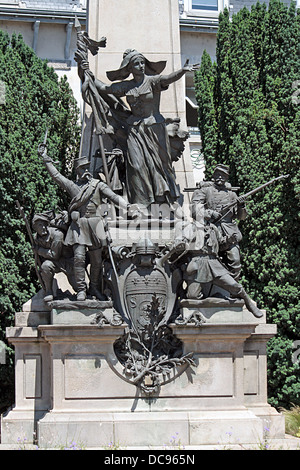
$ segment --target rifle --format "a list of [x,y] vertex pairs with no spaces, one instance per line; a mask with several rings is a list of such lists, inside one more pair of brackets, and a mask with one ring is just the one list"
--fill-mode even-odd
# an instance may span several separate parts
[[[282,179],[287,179],[290,175],[288,174],[286,175],[282,175],[271,180],[263,184],[243,195],[240,198],[246,199],[260,191],[271,184]],[[235,200],[234,202],[227,204],[222,210],[226,212],[213,222],[215,223],[219,223],[222,219],[226,217],[230,211],[231,208],[235,206],[236,202]]]
[[27,231],[34,255],[35,259],[35,268],[38,279],[43,289],[45,290],[45,287],[44,282],[39,271],[39,270],[41,266],[41,261],[39,255],[35,252],[34,248],[33,248],[35,244],[33,236],[31,230],[30,225],[22,207],[21,206],[18,200],[16,200],[16,204],[22,218],[24,220]]
[[[195,192],[195,191],[200,189],[203,187],[207,187],[213,185],[213,182],[211,181],[203,181],[196,183],[196,187],[187,187],[183,189],[183,192]],[[239,187],[234,187],[229,183],[225,183],[225,186],[232,191],[236,192],[241,188]]]

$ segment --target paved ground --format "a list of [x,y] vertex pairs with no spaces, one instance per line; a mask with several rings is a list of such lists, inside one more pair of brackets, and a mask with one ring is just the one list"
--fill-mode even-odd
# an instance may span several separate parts
[[[133,447],[119,448],[120,451],[124,450],[128,451],[133,450],[149,451],[154,450],[161,450],[165,452],[169,450],[195,451],[202,450],[300,450],[300,438],[296,438],[287,434],[285,439],[270,439],[265,443],[254,445],[256,444],[242,444],[244,445],[229,444],[225,446],[220,444],[212,445],[189,446],[173,447]],[[11,445],[0,444],[0,450],[44,450],[32,445],[14,444]],[[111,449],[95,448],[88,448],[84,450],[109,450]],[[114,450],[117,456],[118,449]],[[59,450],[57,449],[46,449],[49,450]]]

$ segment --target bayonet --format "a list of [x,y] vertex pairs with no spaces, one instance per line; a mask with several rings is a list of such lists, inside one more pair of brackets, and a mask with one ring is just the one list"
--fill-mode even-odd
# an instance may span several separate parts
[[38,153],[42,156],[46,150],[47,147],[46,146],[47,139],[48,133],[48,128],[46,128],[45,134],[44,138],[43,143],[39,144],[38,147]]
[[45,133],[43,144],[46,146],[47,139],[48,133],[48,128],[47,126]]

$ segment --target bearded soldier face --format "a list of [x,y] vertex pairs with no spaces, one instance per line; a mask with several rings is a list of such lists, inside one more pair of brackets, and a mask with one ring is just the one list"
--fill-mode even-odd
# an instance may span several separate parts
[[213,176],[213,177],[215,184],[219,187],[221,187],[225,185],[225,184],[228,180],[228,176],[224,173],[220,171],[216,170]]

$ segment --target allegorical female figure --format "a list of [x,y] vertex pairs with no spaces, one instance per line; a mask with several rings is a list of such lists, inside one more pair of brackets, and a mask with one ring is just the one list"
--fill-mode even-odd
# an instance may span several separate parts
[[[160,102],[161,92],[167,89],[170,84],[180,79],[186,72],[196,70],[198,65],[188,65],[188,60],[183,68],[168,75],[161,74],[166,65],[165,61],[151,62],[136,50],[127,49],[124,54],[122,64],[118,70],[107,72],[107,77],[114,83],[107,85],[99,80],[95,80],[95,84],[100,94],[110,94],[119,98],[125,96],[131,112],[125,123],[127,134],[126,183],[129,202],[149,207],[153,203],[174,203],[180,196],[179,190],[176,184],[172,163],[170,144],[164,117],[160,113]],[[130,75],[134,77],[130,80],[126,80]]]

